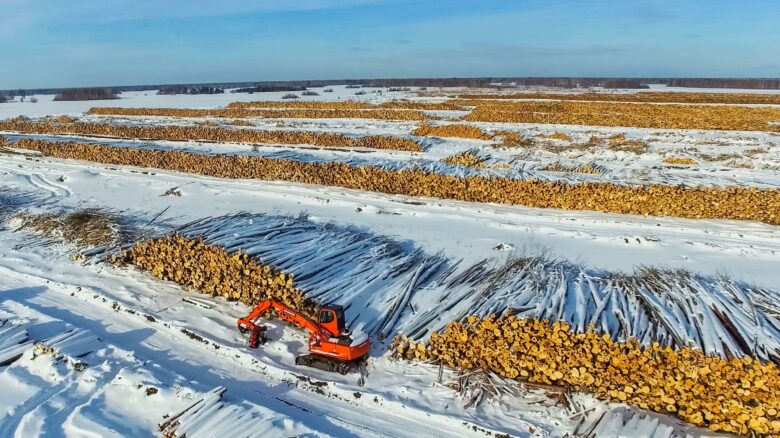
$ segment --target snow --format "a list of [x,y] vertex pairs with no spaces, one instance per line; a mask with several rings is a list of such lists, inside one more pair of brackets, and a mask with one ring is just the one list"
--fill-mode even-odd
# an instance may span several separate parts
[[[173,172],[6,154],[0,156],[0,401],[0,436],[160,436],[160,428],[189,436],[234,436],[240,428],[257,436],[486,436],[488,432],[524,436],[715,436],[670,418],[574,393],[571,411],[540,392],[509,383],[513,393],[466,409],[464,400],[443,384],[454,375],[431,364],[399,362],[387,358],[385,337],[404,332],[421,338],[453,319],[516,308],[521,315],[567,320],[578,330],[591,321],[618,340],[637,335],[642,343],[694,344],[713,354],[746,353],[717,320],[716,311],[728,311],[738,334],[751,337],[749,352],[765,359],[778,354],[780,232],[772,225],[740,221],[695,220],[542,209],[376,194],[338,188],[262,181],[226,180]],[[248,314],[248,306],[195,294],[131,268],[115,268],[99,262],[107,247],[86,252],[86,259],[70,260],[77,248],[15,231],[9,216],[18,211],[63,212],[87,208],[109,209],[148,238],[176,230],[234,250],[239,248],[295,275],[297,285],[313,298],[347,305],[348,326],[371,336],[373,348],[364,387],[355,374],[344,376],[296,366],[294,357],[306,351],[306,334],[275,321],[267,321],[271,343],[252,351],[235,328],[235,319]],[[309,148],[190,142],[149,142],[101,139],[104,144],[283,157],[299,160],[338,161],[398,168],[417,166],[448,174],[472,174],[473,170],[442,165],[439,158],[475,148],[493,164],[514,163],[505,175],[569,181],[602,180],[627,184],[648,183],[776,187],[780,137],[763,133],[483,124],[485,130],[509,128],[532,137],[563,131],[580,141],[592,135],[623,133],[649,143],[648,152],[638,155],[601,150],[557,154],[545,149],[518,151],[492,148],[489,142],[452,139],[426,140],[424,153]],[[38,96],[39,102],[0,103],[0,118],[70,114],[85,120],[144,124],[193,123],[185,119],[83,116],[91,106],[209,108],[235,101],[274,100],[287,93],[162,96],[138,91],[113,101],[51,102],[51,96]],[[252,120],[257,129],[301,129],[340,132],[352,135],[381,134],[409,135],[415,124],[367,120],[287,120]],[[659,163],[668,154],[738,153],[757,148],[765,149],[750,170],[708,161],[695,169],[661,167]],[[584,176],[539,171],[540,166],[559,160],[575,163],[597,162],[608,170],[604,175]],[[686,269],[692,274],[668,275],[665,289],[631,274],[642,265]],[[413,94],[383,92],[354,97],[355,90],[332,86],[336,92],[304,99],[359,99],[377,102]],[[653,324],[647,311],[663,314],[669,326]],[[35,342],[53,349],[55,354],[41,354]],[[57,139],[85,141],[77,136],[53,136]],[[176,187],[182,196],[161,196]]]
[[[245,419],[247,426],[275,437],[298,433],[314,436],[485,436],[484,429],[520,436],[561,436],[570,431],[587,429],[598,424],[599,416],[575,422],[570,412],[535,391],[521,391],[519,395],[468,409],[437,381],[437,366],[396,362],[383,357],[371,361],[366,386],[359,386],[353,377],[294,367],[294,357],[305,345],[305,334],[270,320],[270,342],[261,352],[247,349],[235,330],[215,330],[233,325],[229,316],[239,314],[236,304],[217,299],[212,310],[181,303],[182,290],[172,285],[158,283],[145,274],[93,265],[70,265],[71,275],[51,269],[61,263],[68,249],[67,245],[27,251],[11,251],[0,262],[1,314],[12,314],[41,338],[69,329],[101,338],[92,351],[78,359],[88,365],[82,372],[48,355],[35,357],[29,349],[21,359],[0,371],[0,378],[35,387],[12,397],[1,396],[2,403],[12,408],[0,422],[1,430],[35,434],[122,436],[151,436],[157,434],[157,426],[205,396],[225,390],[218,399],[213,397],[207,405],[219,410],[225,421],[210,426],[202,422],[210,417],[190,415],[180,421],[184,430],[203,431],[189,436],[212,436]],[[576,403],[591,412],[606,413],[619,407],[576,395]],[[204,338],[205,342],[188,338],[180,329],[186,328]],[[450,379],[451,371],[444,370],[444,379]],[[145,395],[150,386],[159,392]]]
[[[80,267],[81,277],[92,277],[103,289],[78,288],[60,279],[50,287],[9,290],[7,284],[21,282],[43,283],[46,278],[59,278],[58,274],[46,269],[19,275],[2,267],[5,289],[0,309],[17,313],[23,308],[28,324],[36,324],[39,319],[70,325],[81,324],[81,330],[88,330],[102,339],[106,346],[82,358],[90,366],[81,374],[52,361],[40,365],[30,352],[0,374],[35,367],[56,370],[58,390],[42,387],[34,403],[20,406],[4,424],[37,420],[38,413],[55,405],[63,409],[64,388],[73,389],[86,382],[97,381],[77,394],[68,390],[71,423],[84,424],[83,416],[117,433],[138,436],[132,428],[147,425],[143,435],[153,434],[153,421],[162,422],[164,415],[188,404],[177,401],[176,393],[200,394],[220,385],[227,388],[230,402],[261,413],[271,424],[280,423],[274,419],[294,418],[298,433],[310,430],[329,436],[381,436],[387,433],[397,436],[439,435],[482,436],[461,421],[449,421],[450,415],[460,415],[465,422],[470,414],[454,405],[443,411],[441,405],[412,410],[414,403],[427,403],[424,397],[406,401],[409,393],[417,393],[431,383],[432,372],[422,372],[429,377],[414,378],[407,369],[398,375],[392,370],[399,366],[380,359],[371,368],[372,387],[359,387],[350,376],[339,377],[324,390],[330,396],[322,396],[313,391],[320,387],[295,384],[299,370],[290,370],[294,353],[286,349],[290,344],[303,344],[303,333],[283,330],[275,324],[271,331],[272,337],[284,332],[284,338],[271,345],[277,349],[266,356],[246,349],[241,338],[233,331],[219,349],[186,337],[167,315],[176,315],[195,325],[191,330],[212,341],[210,327],[217,323],[230,324],[224,316],[235,312],[223,312],[228,303],[221,303],[218,309],[202,310],[186,305],[152,314],[157,318],[152,322],[142,315],[114,309],[114,305],[101,294],[132,285],[121,272],[113,272],[106,277],[92,267]],[[160,392],[148,397],[152,402],[157,397],[166,398],[165,403],[147,403],[143,391],[150,386],[159,387]],[[511,433],[523,424],[507,420],[508,413],[496,414]],[[163,298],[167,293],[182,294],[172,286],[157,291]],[[312,377],[335,378],[324,372],[311,373]],[[290,431],[284,428],[270,436],[283,436]],[[399,423],[409,425],[409,430],[395,429]],[[121,418],[133,420],[119,422],[113,417],[121,412]],[[130,411],[120,409],[123,405],[134,406]],[[363,393],[358,400],[353,395],[354,391]],[[121,402],[127,393],[135,395]],[[558,422],[565,415],[559,409]],[[144,369],[147,375],[137,376]]]
[[[156,90],[123,92],[119,95],[119,99],[82,101],[53,101],[55,95],[37,95],[27,96],[24,102],[16,100],[5,104],[0,103],[0,119],[9,118],[20,116],[35,117],[57,115],[78,115],[84,113],[93,107],[143,107],[166,108],[170,107],[183,108],[208,108],[223,107],[232,102],[250,102],[262,100],[279,101],[289,92],[231,93],[232,89],[228,89],[222,94],[179,95],[158,95]],[[354,100],[361,101],[376,101],[380,96],[374,92],[378,89],[367,88],[362,90],[369,92],[365,95],[354,95],[362,89],[349,89],[344,86],[330,86],[326,87],[314,87],[309,89],[319,93],[319,96],[302,96],[300,92],[291,92],[299,96],[298,101]],[[385,89],[382,96],[396,98],[404,98],[412,96],[412,92],[390,92]],[[322,92],[326,88],[334,89],[333,93]],[[38,99],[37,103],[29,102],[33,98]]]
[[[283,183],[238,180],[233,181],[168,172],[43,159],[36,162],[17,156],[3,158],[0,168],[5,187],[26,190],[36,188],[56,206],[71,208],[108,207],[134,215],[148,214],[149,218],[164,211],[158,221],[170,220],[180,224],[234,212],[271,213],[293,217],[305,212],[314,222],[352,225],[400,240],[411,240],[424,247],[429,254],[441,253],[473,263],[496,254],[494,247],[501,243],[510,244],[520,253],[544,252],[595,268],[617,271],[631,271],[637,265],[665,266],[685,269],[711,277],[723,273],[757,285],[779,289],[780,281],[775,269],[780,259],[780,233],[771,225],[738,221],[696,220],[652,217],[628,217],[624,215],[576,211],[564,211],[386,195],[336,188]],[[171,187],[179,187],[182,197],[161,197]]]

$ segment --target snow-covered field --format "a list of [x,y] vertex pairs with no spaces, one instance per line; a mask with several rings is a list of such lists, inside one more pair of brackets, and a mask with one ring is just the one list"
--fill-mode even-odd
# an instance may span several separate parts
[[[0,165],[0,436],[159,436],[162,428],[179,436],[473,436],[710,436],[671,418],[573,393],[569,404],[559,403],[543,390],[505,381],[508,393],[473,406],[446,385],[455,375],[432,364],[397,362],[386,355],[386,339],[401,332],[422,338],[454,319],[513,308],[528,316],[569,321],[575,329],[593,323],[616,339],[636,338],[677,346],[693,344],[712,354],[751,354],[765,359],[780,358],[780,233],[776,226],[742,221],[696,220],[543,209],[378,194],[338,188],[251,180],[228,180],[180,173],[2,153]],[[393,169],[416,168],[453,175],[497,175],[548,180],[776,188],[780,185],[780,135],[752,132],[696,131],[544,125],[475,124],[487,132],[510,129],[537,141],[521,150],[496,147],[492,140],[424,139],[421,153],[189,142],[92,139],[76,136],[44,136],[61,141],[94,142],[116,146],[279,157],[305,161],[334,161]],[[355,375],[342,376],[294,365],[294,357],[305,352],[306,334],[270,320],[270,344],[253,351],[235,329],[235,320],[250,311],[242,304],[201,296],[197,306],[181,299],[195,295],[136,270],[102,264],[99,252],[72,260],[79,248],[15,230],[14,212],[66,212],[99,208],[120,216],[142,236],[162,236],[175,229],[233,250],[239,248],[304,280],[298,285],[323,301],[348,305],[349,324],[373,335],[374,345],[364,386]],[[148,92],[125,93],[116,101],[52,102],[52,96],[38,96],[38,102],[0,103],[0,118],[69,114],[84,121],[151,125],[196,123],[190,118],[84,116],[92,106],[214,108],[235,101],[278,100],[285,93],[161,96]],[[255,129],[296,129],[345,133],[409,135],[416,123],[347,119],[252,120]],[[415,97],[414,93],[372,89],[359,97],[346,87],[332,87],[336,91],[305,99],[381,101]],[[647,145],[641,153],[571,146],[620,133]],[[475,149],[490,166],[477,170],[439,162],[440,158]],[[604,173],[584,174],[543,170],[549,163],[596,164]],[[668,272],[675,280],[667,290],[652,290],[647,272]],[[662,161],[669,156],[693,158],[696,165],[668,165]],[[735,331],[712,315],[722,310],[733,316]],[[654,315],[664,315],[665,327],[650,322],[648,301]],[[571,140],[547,139],[552,133],[565,133]],[[163,196],[175,187],[181,196]],[[9,141],[25,136],[5,133]]]

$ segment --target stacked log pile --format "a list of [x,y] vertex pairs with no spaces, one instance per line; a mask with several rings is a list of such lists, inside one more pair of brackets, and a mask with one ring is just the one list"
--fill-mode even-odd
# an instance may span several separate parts
[[597,102],[555,101],[531,101],[511,102],[492,100],[494,101],[458,101],[458,103],[478,106],[462,120],[476,122],[487,122],[561,124],[592,126],[613,126],[647,128],[761,131],[780,132],[780,125],[773,123],[780,121],[780,109],[769,107],[750,107],[719,105],[691,105]]
[[111,261],[118,263],[128,263],[148,271],[158,278],[176,283],[213,296],[221,296],[232,301],[239,301],[249,306],[253,306],[265,299],[273,299],[313,316],[315,308],[305,299],[302,291],[294,287],[292,275],[281,272],[271,266],[259,264],[252,258],[239,250],[231,254],[218,246],[205,244],[202,238],[188,238],[178,234],[157,239],[139,242],[123,255]]
[[251,109],[246,108],[208,109],[156,108],[131,108],[109,107],[96,107],[90,109],[88,114],[95,115],[144,116],[179,117],[199,118],[204,117],[237,118],[326,118],[352,118],[405,121],[421,121],[429,118],[422,112],[413,110],[377,109],[310,108]]
[[408,359],[434,360],[456,369],[478,369],[493,372],[501,376],[537,383],[565,386],[577,391],[591,393],[602,399],[627,403],[658,412],[675,415],[688,422],[717,431],[732,432],[744,435],[754,433],[766,436],[780,434],[780,370],[771,364],[763,364],[749,357],[729,360],[705,355],[701,351],[684,348],[677,350],[655,344],[642,349],[634,339],[627,343],[616,343],[607,335],[598,335],[592,328],[584,333],[574,334],[566,323],[492,316],[482,319],[472,316],[465,323],[453,322],[440,333],[433,333],[428,343],[417,343],[400,337],[395,339],[391,347],[396,356]]
[[763,104],[780,105],[780,94],[727,93],[711,93],[661,92],[612,93],[529,93],[495,94],[463,94],[456,97],[467,100],[486,99],[490,100],[499,99],[505,100],[510,99],[545,100],[586,101],[621,102],[662,103],[696,103],[719,104]]
[[449,102],[443,102],[439,103],[431,102],[418,102],[398,100],[375,104],[350,100],[344,101],[265,101],[243,102],[234,102],[229,104],[227,108],[237,109],[241,108],[245,109],[256,108],[292,108],[315,109],[394,109],[437,111],[458,110],[466,109],[461,105]]
[[458,138],[475,139],[488,140],[492,138],[478,127],[462,124],[438,125],[432,125],[424,123],[413,131],[413,135],[424,136],[447,137]]
[[67,134],[134,139],[227,142],[274,144],[308,144],[327,147],[359,147],[419,152],[423,150],[421,146],[412,140],[400,137],[386,136],[365,136],[356,138],[334,133],[298,131],[274,131],[251,129],[232,129],[201,126],[184,126],[172,125],[150,126],[136,126],[90,123],[53,124],[22,121],[0,121],[0,130],[36,134]]
[[149,167],[227,178],[276,180],[339,187],[392,194],[431,197],[477,202],[491,202],[536,207],[692,218],[697,219],[709,218],[749,220],[780,224],[780,190],[737,187],[722,188],[655,185],[643,186],[624,186],[608,183],[581,183],[571,184],[534,180],[517,180],[502,178],[469,177],[464,178],[413,170],[392,171],[374,167],[354,167],[339,163],[309,163],[260,157],[236,156],[208,156],[194,153],[127,148],[88,144],[64,143],[25,139],[12,143],[16,147],[36,151],[51,157],[84,160],[109,164]]
[[666,157],[663,161],[664,163],[676,165],[692,165],[697,164],[696,160],[686,157]]

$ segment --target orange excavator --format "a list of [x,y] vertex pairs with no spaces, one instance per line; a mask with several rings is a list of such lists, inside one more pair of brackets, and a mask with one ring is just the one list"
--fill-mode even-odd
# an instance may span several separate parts
[[309,331],[309,354],[296,357],[296,364],[345,374],[361,365],[370,349],[370,342],[368,337],[365,333],[358,331],[349,331],[345,326],[344,308],[339,305],[322,306],[318,311],[318,322],[313,321],[304,315],[288,306],[273,300],[268,299],[257,304],[250,314],[236,322],[241,333],[250,333],[249,342],[249,348],[256,348],[267,341],[266,331],[267,327],[256,323],[257,319],[270,309],[275,309],[280,319],[290,322]]

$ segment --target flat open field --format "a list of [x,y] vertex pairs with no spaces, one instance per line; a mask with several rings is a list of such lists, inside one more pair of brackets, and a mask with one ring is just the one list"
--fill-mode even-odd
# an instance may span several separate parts
[[[14,394],[0,397],[0,436],[60,435],[87,436],[234,436],[238,427],[266,436],[516,436],[523,437],[780,435],[780,109],[780,94],[691,92],[505,92],[475,89],[391,90],[337,86],[316,96],[282,99],[284,93],[159,96],[151,92],[123,93],[118,101],[52,102],[51,96],[0,105],[0,387]],[[235,323],[264,298],[274,298],[306,313],[326,303],[344,305],[349,328],[366,333],[373,344],[365,368],[343,375],[296,365],[295,357],[307,352],[307,333],[275,319],[267,320],[269,343],[251,350]]]

